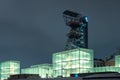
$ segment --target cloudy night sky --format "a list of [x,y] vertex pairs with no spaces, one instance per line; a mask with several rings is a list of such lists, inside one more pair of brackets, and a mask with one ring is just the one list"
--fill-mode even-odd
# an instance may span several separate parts
[[89,21],[88,32],[89,38],[88,36],[89,42],[89,48],[94,50],[95,57],[99,58],[103,58],[113,53],[116,49],[116,48],[120,48],[120,0],[0,0],[0,62],[8,60],[17,60],[21,61],[21,66],[24,67],[28,67],[31,65],[35,64],[48,63],[52,63],[52,54],[64,50],[67,38],[66,35],[69,31],[71,29],[67,26],[66,26],[62,16],[63,11],[68,10],[74,11],[82,14],[86,16],[88,16]]

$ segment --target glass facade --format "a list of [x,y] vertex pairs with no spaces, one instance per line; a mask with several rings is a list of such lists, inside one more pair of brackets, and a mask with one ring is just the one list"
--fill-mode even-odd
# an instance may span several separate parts
[[52,59],[53,63],[53,77],[61,76],[65,77],[69,77],[71,75],[69,74],[82,73],[88,73],[90,70],[90,68],[93,68],[93,50],[89,49],[79,48],[78,49],[74,49],[61,52],[60,52],[53,54],[53,61]]
[[[98,67],[94,67],[93,52],[93,50],[89,49],[80,48],[76,49],[68,50],[56,53],[53,54],[52,59],[52,64],[43,64],[33,65],[28,68],[21,69],[21,74],[40,74],[38,75],[42,78],[51,78],[55,77],[53,78],[60,76],[64,77],[68,77],[71,75],[69,74],[85,73],[103,72],[119,72],[120,74],[120,55],[116,55],[115,58],[115,65],[111,66],[104,66]],[[0,65],[0,80],[2,80],[7,79],[10,75],[19,74],[20,74],[20,63],[19,61],[15,61],[11,60],[9,61],[1,62]]]
[[114,66],[110,66],[98,67],[91,68],[91,71],[89,72],[116,72],[120,73],[120,55],[116,55],[115,58],[115,65]]
[[118,71],[116,71],[120,73],[120,55],[116,55],[115,58],[115,67],[119,68],[118,69]]
[[51,64],[41,64],[37,65],[33,65],[28,68],[21,69],[21,74],[40,74],[38,75],[42,78],[51,78],[53,73],[52,66]]
[[96,67],[92,69],[91,68],[91,72],[118,72],[119,70],[119,68],[114,66],[105,66],[103,67]]
[[115,65],[116,67],[120,67],[120,55],[116,55],[118,56],[115,56]]
[[18,61],[7,61],[0,63],[0,80],[2,80],[6,79],[11,75],[16,74],[20,74],[20,62]]

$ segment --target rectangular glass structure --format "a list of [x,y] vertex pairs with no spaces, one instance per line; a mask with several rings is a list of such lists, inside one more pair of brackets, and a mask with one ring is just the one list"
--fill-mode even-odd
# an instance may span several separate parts
[[52,69],[52,65],[50,64],[41,64],[37,65],[32,65],[31,67],[27,68],[21,69],[21,74],[40,74],[38,75],[42,78],[51,78],[53,73]]
[[91,72],[118,72],[118,68],[114,66],[107,66],[103,67],[96,67],[92,69],[91,68]]
[[16,74],[20,74],[20,62],[18,61],[4,61],[6,62],[1,62],[0,65],[0,80],[2,80],[6,79],[11,75]]
[[69,50],[56,53],[53,54],[53,59],[52,57],[53,61],[52,59],[53,63],[53,77],[61,76],[65,77],[69,77],[71,75],[69,74],[82,73],[86,73],[90,72],[90,68],[93,68],[93,50],[89,49],[79,48],[77,49]]
[[115,58],[115,66],[109,66],[99,67],[95,67],[91,69],[91,72],[116,72],[120,73],[120,55],[116,55]]
[[116,55],[115,58],[115,65],[116,67],[120,67],[120,55]]
[[118,71],[116,71],[120,73],[120,55],[116,55],[115,58],[115,67],[119,68],[118,69]]

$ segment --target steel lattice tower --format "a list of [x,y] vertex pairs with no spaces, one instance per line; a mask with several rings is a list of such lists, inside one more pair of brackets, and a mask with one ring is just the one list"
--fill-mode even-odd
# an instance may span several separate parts
[[67,43],[65,48],[66,50],[78,48],[88,48],[88,20],[86,16],[81,16],[83,15],[70,11],[67,10],[63,12],[63,17],[67,26],[69,26],[71,29],[69,33],[67,35],[68,38]]

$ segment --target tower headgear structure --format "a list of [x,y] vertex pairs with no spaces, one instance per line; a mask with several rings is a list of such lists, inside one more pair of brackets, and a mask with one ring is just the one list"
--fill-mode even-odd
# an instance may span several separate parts
[[88,48],[88,18],[86,16],[82,16],[81,14],[67,10],[63,12],[63,17],[67,26],[69,26],[71,29],[69,33],[67,35],[68,38],[67,43],[65,48],[66,50],[78,48]]

